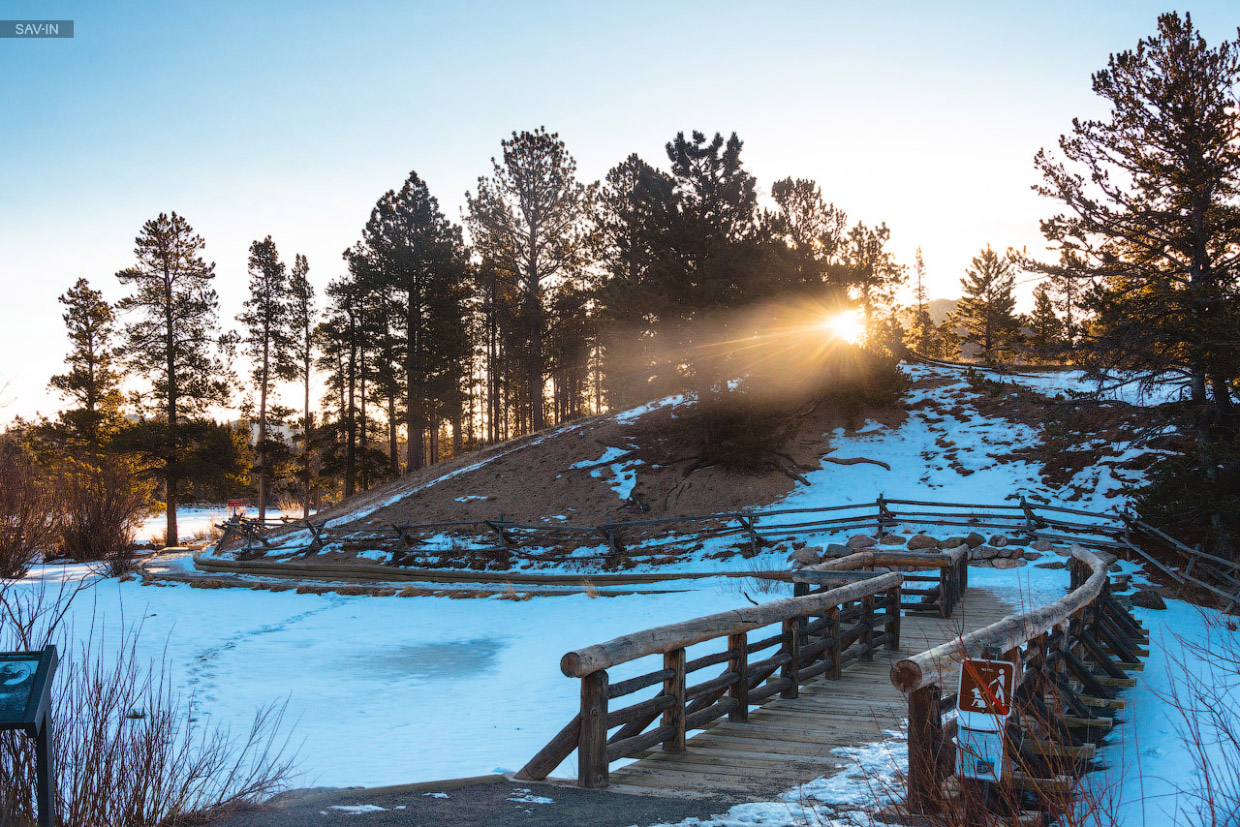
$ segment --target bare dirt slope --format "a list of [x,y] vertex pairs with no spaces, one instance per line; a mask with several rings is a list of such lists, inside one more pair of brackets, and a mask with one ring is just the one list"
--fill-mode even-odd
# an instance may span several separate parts
[[[343,530],[378,525],[503,518],[518,522],[596,525],[609,522],[673,515],[701,514],[764,505],[779,499],[794,486],[796,472],[820,467],[819,457],[830,448],[830,435],[836,428],[856,428],[871,419],[896,428],[904,418],[903,405],[865,410],[847,415],[824,404],[787,412],[785,420],[796,431],[778,456],[760,470],[746,473],[696,465],[696,432],[681,419],[685,409],[670,405],[655,406],[643,415],[600,416],[508,442],[419,471],[325,510],[321,515]],[[628,489],[615,487],[618,465],[636,474],[629,497],[621,499]]]

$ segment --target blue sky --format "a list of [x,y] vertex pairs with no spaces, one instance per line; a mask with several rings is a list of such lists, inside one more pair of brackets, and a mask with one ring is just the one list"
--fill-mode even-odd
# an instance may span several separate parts
[[[1068,128],[1072,117],[1102,114],[1089,88],[1089,74],[1154,30],[1156,15],[1170,7],[1151,3],[523,3],[271,2],[162,3],[0,0],[0,18],[74,19],[74,40],[0,41],[0,383],[7,383],[0,418],[54,412],[58,401],[44,390],[66,349],[56,297],[82,275],[113,300],[123,294],[113,274],[131,262],[134,237],[146,219],[175,208],[206,238],[208,259],[215,260],[226,325],[243,302],[249,241],[272,234],[287,260],[302,251],[320,288],[341,272],[340,252],[355,241],[374,201],[416,168],[454,220],[473,184],[510,131],[545,125],[564,137],[584,179],[594,180],[631,151],[664,166],[663,145],[679,130],[736,131],[745,142],[744,157],[764,192],[783,175],[815,178],[852,220],[889,223],[895,252],[908,264],[917,245],[923,247],[934,296],[955,296],[968,259],[984,244],[1039,248],[1038,220],[1054,209],[1031,193],[1033,154]],[[1235,34],[1240,15],[1234,4],[1212,1],[1187,7],[1211,43]]]

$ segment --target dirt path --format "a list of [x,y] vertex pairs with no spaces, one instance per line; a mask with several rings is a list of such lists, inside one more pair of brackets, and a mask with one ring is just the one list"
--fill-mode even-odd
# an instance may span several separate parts
[[382,825],[451,825],[455,827],[557,827],[627,827],[675,822],[692,817],[703,819],[726,812],[738,799],[723,797],[696,799],[631,795],[563,786],[510,781],[498,775],[459,787],[448,781],[439,787],[421,784],[410,787],[316,793],[305,797],[292,797],[279,804],[254,808],[209,823],[214,827],[301,827],[312,824],[375,827]]

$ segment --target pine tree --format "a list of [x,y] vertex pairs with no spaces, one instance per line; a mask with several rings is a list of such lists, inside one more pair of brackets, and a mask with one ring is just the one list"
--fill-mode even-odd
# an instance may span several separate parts
[[593,191],[576,180],[576,163],[558,136],[542,127],[532,132],[513,133],[511,140],[502,141],[503,162],[492,159],[492,177],[479,179],[476,193],[467,193],[467,220],[475,249],[480,257],[490,260],[500,277],[512,283],[521,299],[521,313],[525,329],[525,391],[529,431],[544,427],[545,356],[542,345],[546,331],[546,304],[548,287],[578,261],[583,249],[583,220]]
[[1196,472],[1185,469],[1167,490],[1192,490],[1195,507],[1180,514],[1189,531],[1205,524],[1223,555],[1234,555],[1240,535],[1234,479],[1240,478],[1240,452],[1235,449],[1240,422],[1235,395],[1240,371],[1240,219],[1240,142],[1237,138],[1240,74],[1240,35],[1212,49],[1194,28],[1191,16],[1168,13],[1158,17],[1158,31],[1131,50],[1110,56],[1107,67],[1093,75],[1092,89],[1111,109],[1103,120],[1074,120],[1071,133],[1060,138],[1058,156],[1041,150],[1034,160],[1043,178],[1036,191],[1063,204],[1064,211],[1042,223],[1043,233],[1062,256],[1059,264],[1038,269],[1098,285],[1090,291],[1090,309],[1097,314],[1087,343],[1092,361],[1137,372],[1149,383],[1179,378],[1188,394],[1197,446]]
[[408,469],[414,470],[436,460],[440,419],[454,420],[460,428],[459,389],[464,379],[470,346],[468,334],[470,288],[460,227],[448,221],[423,180],[412,171],[399,192],[389,191],[377,203],[363,232],[363,242],[352,252],[362,284],[380,293],[391,293],[399,311],[403,340],[406,422],[408,437]]
[[314,332],[317,322],[317,314],[314,301],[315,291],[308,278],[309,265],[305,256],[299,253],[295,257],[289,280],[288,308],[291,334],[290,348],[292,360],[297,376],[302,383],[304,396],[303,403],[301,450],[299,468],[303,489],[303,517],[309,517],[311,507],[312,477],[311,447],[313,443],[314,416],[311,407],[311,387],[313,375],[315,348]]
[[289,309],[288,274],[270,235],[262,241],[253,240],[249,252],[249,296],[238,319],[245,327],[244,341],[252,366],[252,377],[258,398],[256,453],[257,508],[259,521],[265,519],[271,470],[268,462],[269,446],[269,428],[277,422],[269,402],[277,378],[290,379],[295,377],[292,355],[293,334]]
[[[720,311],[736,309],[765,300],[770,295],[763,280],[755,179],[742,164],[742,142],[734,132],[726,141],[719,132],[708,140],[703,132],[694,131],[688,140],[682,131],[666,147],[675,188],[676,208],[658,242],[660,249],[656,270],[658,293],[654,300],[668,350],[682,355],[679,360],[689,369],[691,383],[704,403],[725,392],[731,354],[728,349],[711,348],[720,339],[733,340],[749,333],[731,328]],[[704,436],[708,445],[713,441],[712,424],[705,420]]]
[[1065,325],[1055,312],[1054,302],[1051,296],[1051,286],[1045,282],[1034,289],[1034,308],[1029,320],[1030,333],[1029,338],[1029,347],[1041,362],[1049,362],[1059,358],[1065,351],[1064,331]]
[[603,273],[594,289],[600,324],[597,347],[602,358],[600,383],[610,406],[621,410],[653,396],[663,389],[649,387],[658,361],[657,321],[652,311],[651,297],[659,292],[654,268],[662,251],[658,235],[668,226],[675,207],[673,179],[633,154],[608,171],[591,206],[590,252]]
[[880,311],[894,300],[895,290],[905,281],[905,271],[886,247],[890,239],[890,231],[884,222],[873,229],[860,222],[848,233],[846,259],[850,271],[849,280],[857,294],[864,315],[868,334],[874,334]]
[[813,180],[785,178],[774,183],[770,192],[777,209],[765,215],[765,232],[776,240],[779,292],[784,295],[803,295],[826,307],[834,308],[843,302],[848,285],[847,271],[841,259],[845,249],[847,216],[842,210],[825,201],[820,187]]
[[99,292],[91,288],[87,279],[81,278],[58,299],[67,309],[62,316],[70,339],[71,349],[65,360],[69,369],[67,373],[52,377],[49,384],[78,407],[62,412],[61,419],[73,438],[95,450],[100,450],[106,433],[115,428],[121,407],[120,375],[116,368],[115,338],[116,332],[114,311]]
[[215,267],[200,256],[206,244],[183,217],[174,212],[146,222],[135,242],[136,265],[117,272],[118,281],[134,290],[118,303],[118,309],[133,319],[124,326],[123,354],[130,370],[151,380],[159,422],[152,449],[160,468],[167,511],[167,542],[177,542],[177,508],[182,484],[187,481],[186,427],[211,406],[226,404],[230,396],[227,370],[219,355],[232,341],[218,332],[218,297],[212,285]]
[[999,362],[1012,354],[1020,334],[1020,321],[1015,313],[1015,260],[1010,254],[998,255],[988,244],[973,260],[961,282],[963,293],[954,315],[954,324],[963,329],[962,342],[978,346],[981,358],[988,364]]
[[933,358],[941,355],[942,348],[938,334],[938,330],[931,317],[928,308],[925,284],[925,266],[921,248],[917,247],[915,255],[914,272],[914,304],[909,332],[910,343],[913,350],[921,355]]

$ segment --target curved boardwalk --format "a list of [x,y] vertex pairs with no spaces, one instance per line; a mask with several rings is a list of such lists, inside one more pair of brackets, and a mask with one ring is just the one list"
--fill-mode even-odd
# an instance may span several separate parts
[[[797,699],[774,699],[750,712],[748,723],[716,722],[689,740],[684,753],[668,753],[657,749],[644,752],[638,761],[610,773],[611,791],[674,796],[771,795],[839,770],[842,761],[831,752],[838,747],[862,745],[882,739],[884,730],[900,730],[908,714],[908,698],[891,684],[891,668],[897,662],[1007,617],[1015,609],[984,589],[967,588],[951,619],[908,612],[902,617],[901,648],[876,650],[872,661],[854,661],[845,666],[840,680],[817,679],[802,685]],[[944,676],[944,684],[955,685],[955,676]]]

